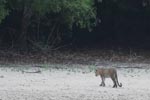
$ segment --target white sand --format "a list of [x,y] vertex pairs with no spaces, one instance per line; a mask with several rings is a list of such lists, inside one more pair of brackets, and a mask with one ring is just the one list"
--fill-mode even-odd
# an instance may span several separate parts
[[12,71],[12,68],[0,68],[0,75],[4,75],[4,78],[0,78],[0,100],[150,100],[150,70],[142,69],[118,69],[118,76],[119,80],[123,85],[123,87],[116,88],[112,88],[113,84],[111,80],[110,79],[106,79],[106,87],[100,87],[99,85],[101,81],[99,77],[95,77],[95,76],[94,72],[84,73],[83,74],[84,68],[82,71],[78,72],[69,71],[65,70],[59,70],[53,69],[49,70],[42,70],[42,74],[30,73],[24,73],[24,74],[20,71]]

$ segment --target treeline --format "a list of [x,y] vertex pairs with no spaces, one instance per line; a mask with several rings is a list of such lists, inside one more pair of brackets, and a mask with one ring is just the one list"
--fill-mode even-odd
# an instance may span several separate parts
[[1,47],[6,46],[12,48],[16,48],[24,50],[29,49],[54,49],[59,46],[66,41],[70,38],[72,37],[72,30],[73,26],[81,28],[87,28],[89,31],[96,23],[96,10],[94,6],[94,1],[92,0],[0,0],[0,23],[1,21],[0,30],[0,43]]
[[[128,41],[128,38],[123,37],[133,37],[136,35],[131,36],[130,33],[137,33],[141,28],[141,33],[146,29],[143,25],[149,25],[150,7],[149,8],[150,0],[0,0],[0,48],[5,48],[23,50],[54,50],[60,47],[67,45],[75,40],[82,40],[82,37],[88,37],[87,40],[89,41],[93,39],[104,40],[105,42],[105,37],[121,41],[124,39]],[[91,34],[96,37],[94,38],[91,37]],[[145,34],[150,31],[149,29]],[[148,24],[144,24],[145,22]],[[73,37],[77,36],[77,38]]]

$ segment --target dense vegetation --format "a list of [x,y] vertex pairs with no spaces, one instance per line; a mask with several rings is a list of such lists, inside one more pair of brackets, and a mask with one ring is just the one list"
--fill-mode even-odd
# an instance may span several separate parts
[[0,0],[0,44],[1,48],[11,48],[21,50],[49,50],[56,49],[62,46],[67,45],[73,41],[78,41],[82,42],[84,39],[91,42],[92,40],[99,41],[106,41],[110,40],[111,42],[115,40],[118,43],[124,43],[124,41],[130,42],[132,40],[141,42],[141,34],[144,34],[142,40],[146,40],[146,42],[150,42],[150,35],[147,34],[150,32],[149,26],[150,24],[150,16],[149,12],[150,12],[149,6],[150,2],[149,0]]
[[13,48],[15,47],[19,47],[23,49],[28,49],[31,47],[35,47],[39,49],[48,48],[50,49],[56,47],[56,46],[61,44],[63,40],[68,38],[72,35],[71,31],[73,26],[74,25],[81,28],[88,28],[89,30],[94,26],[95,26],[96,15],[96,11],[94,5],[94,1],[92,0],[2,0],[0,1],[0,5],[1,11],[0,9],[1,35],[1,44],[9,45]]

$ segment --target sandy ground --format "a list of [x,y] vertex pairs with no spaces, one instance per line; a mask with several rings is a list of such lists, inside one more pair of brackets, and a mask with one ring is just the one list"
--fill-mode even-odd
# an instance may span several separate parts
[[[116,88],[112,88],[113,83],[110,79],[106,79],[106,87],[100,87],[99,85],[101,81],[99,77],[95,77],[94,71],[90,72],[86,71],[83,69],[68,70],[64,69],[41,69],[43,73],[22,73],[20,69],[14,68],[0,68],[0,75],[5,76],[0,78],[0,100],[150,100],[150,70],[148,69],[134,69],[130,68],[126,69],[121,68],[117,69],[118,71],[118,76],[119,80],[123,85],[123,87]],[[30,68],[26,71],[31,71],[35,68]]]

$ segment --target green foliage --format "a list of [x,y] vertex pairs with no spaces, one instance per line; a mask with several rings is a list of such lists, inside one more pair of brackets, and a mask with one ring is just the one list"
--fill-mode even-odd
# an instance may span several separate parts
[[95,14],[96,16],[95,10],[93,6],[93,0],[69,0],[67,0],[71,2],[64,2],[62,3],[63,5],[61,12],[63,16],[64,23],[68,24],[70,27],[70,29],[75,21],[76,25],[80,26],[82,28],[90,28],[91,24],[95,24],[90,22],[92,22],[91,19],[96,19],[96,18]]
[[[64,24],[68,25],[69,28],[71,28],[74,23],[82,28],[90,28],[91,25],[95,25],[96,14],[94,6],[94,0],[34,0],[33,7],[33,9],[41,15],[43,15],[47,13],[57,13],[59,16],[59,20],[61,20],[61,23]],[[90,20],[93,19],[93,21]]]
[[6,1],[4,0],[0,0],[0,24],[1,22],[5,17],[8,13],[8,10],[6,10],[5,5]]
[[[81,28],[86,28],[91,29],[91,27],[96,25],[96,11],[94,7],[94,0],[7,0],[8,4],[10,9],[19,11],[23,11],[24,7],[28,8],[26,9],[31,9],[33,14],[37,14],[39,17],[43,17],[47,14],[57,14],[57,16],[56,16],[61,23],[62,24],[66,26],[71,29],[74,23]],[[2,9],[0,10],[4,10],[1,12],[5,12],[4,6],[1,6]],[[5,13],[2,13],[3,16],[1,17],[4,17]],[[52,18],[51,20],[53,20]]]
[[12,9],[22,10],[24,7],[25,6],[30,8],[31,10],[32,8],[33,13],[37,13],[40,16],[44,16],[45,14],[52,13],[50,14],[55,13],[56,15],[56,13],[60,16],[59,19],[60,21],[61,19],[61,23],[64,24],[68,25],[69,28],[71,28],[74,23],[82,28],[90,28],[91,25],[95,25],[96,13],[94,6],[94,0],[7,0],[10,7]]
[[[94,6],[94,0],[0,0],[0,21],[5,18],[5,17],[8,13],[8,9],[10,13],[9,20],[16,20],[14,21],[12,22],[19,22],[17,23],[10,23],[13,24],[18,27],[16,29],[12,29],[19,34],[14,34],[14,35],[17,39],[11,41],[16,41],[16,45],[18,43],[26,48],[25,45],[27,45],[27,41],[29,40],[37,42],[42,42],[42,44],[44,39],[44,44],[48,45],[52,45],[59,44],[61,41],[63,36],[66,36],[67,39],[67,35],[72,32],[70,32],[72,28],[73,24],[81,28],[86,28],[90,30],[92,29],[92,27],[96,25],[96,10]],[[14,15],[15,16],[17,16],[17,19],[15,19]],[[33,45],[37,43],[32,43]],[[11,16],[12,13],[12,18]]]

